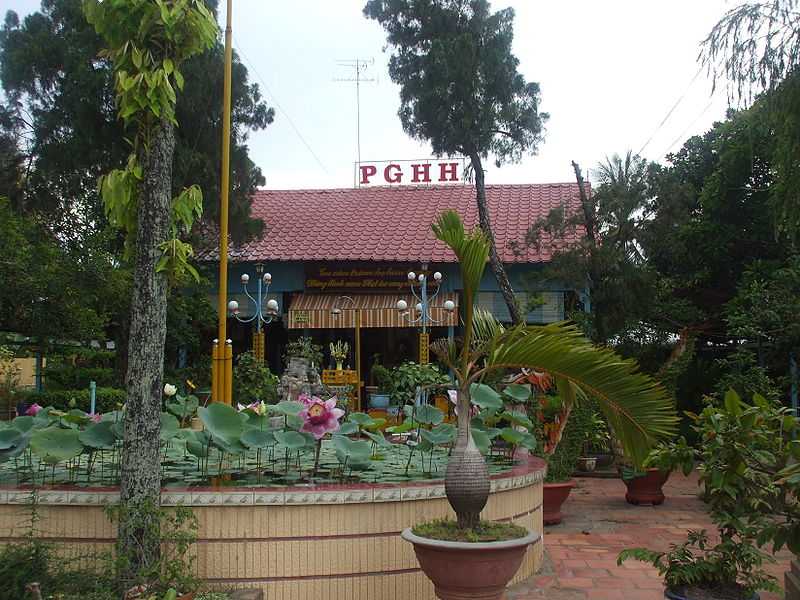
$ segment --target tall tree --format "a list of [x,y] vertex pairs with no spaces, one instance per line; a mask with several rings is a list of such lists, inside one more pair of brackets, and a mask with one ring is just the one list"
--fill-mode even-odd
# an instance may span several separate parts
[[[104,209],[96,187],[97,177],[121,163],[128,154],[123,127],[116,117],[113,75],[107,63],[95,59],[104,43],[81,13],[81,0],[42,0],[41,10],[21,19],[10,10],[0,33],[0,79],[9,101],[9,108],[18,118],[20,127],[13,132],[30,167],[23,188],[26,208],[37,211],[61,239],[80,245],[85,237],[106,225]],[[188,60],[183,70],[185,85],[176,107],[175,153],[172,194],[196,182],[204,193],[204,219],[218,218],[219,179],[219,141],[221,134],[221,103],[216,101],[223,77],[223,47],[218,39],[210,49]],[[258,85],[249,82],[247,69],[235,56],[232,75],[232,186],[230,214],[232,238],[237,241],[259,235],[264,224],[250,217],[251,196],[256,187],[265,183],[261,171],[249,158],[246,144],[249,131],[263,129],[273,120],[274,111],[263,102]],[[219,0],[205,0],[208,8],[215,12]]]
[[590,313],[572,315],[586,321],[586,329],[593,341],[604,344],[641,318],[650,293],[650,280],[637,240],[645,219],[649,192],[648,176],[650,168],[646,161],[628,152],[624,157],[614,154],[596,168],[599,185],[592,195],[583,179],[579,165],[573,164],[581,195],[581,210],[569,215],[562,206],[535,222],[526,234],[525,244],[538,247],[546,236],[547,240],[562,241],[572,237],[576,231],[583,233],[578,244],[558,244],[552,260],[543,270],[532,275],[536,283],[548,280],[563,282],[579,289],[588,288],[592,309]]
[[436,155],[459,154],[469,157],[475,180],[477,207],[481,226],[490,243],[490,264],[514,322],[521,323],[523,316],[496,248],[486,198],[483,162],[491,153],[499,167],[505,161],[517,161],[526,153],[535,153],[541,140],[546,114],[539,111],[540,92],[538,83],[528,82],[517,70],[519,62],[512,52],[514,10],[510,8],[492,13],[488,0],[369,0],[364,9],[364,15],[380,23],[394,52],[389,61],[389,73],[392,80],[401,86],[399,117],[405,131],[416,139],[429,141]]
[[160,537],[155,516],[149,509],[160,504],[160,453],[159,438],[167,310],[168,273],[178,274],[186,269],[186,246],[177,237],[177,227],[190,227],[203,202],[198,188],[188,188],[173,200],[172,187],[176,91],[184,88],[183,62],[213,46],[218,30],[214,19],[202,0],[84,0],[83,9],[87,19],[108,45],[102,56],[110,61],[113,69],[117,109],[130,134],[132,150],[124,169],[113,171],[101,178],[104,206],[113,223],[124,229],[135,255],[129,353],[126,380],[127,403],[121,464],[121,500],[124,518],[120,519],[118,539],[126,564],[120,580],[131,583],[159,557]]
[[762,92],[766,92],[757,103],[771,117],[776,143],[772,149],[771,162],[777,176],[770,192],[770,202],[776,231],[796,244],[800,238],[800,202],[796,193],[800,186],[800,170],[796,169],[800,149],[800,74],[797,69],[800,63],[800,0],[771,0],[759,2],[745,2],[727,12],[715,25],[703,43],[701,58],[715,82],[726,79],[729,84],[729,97],[747,105]]

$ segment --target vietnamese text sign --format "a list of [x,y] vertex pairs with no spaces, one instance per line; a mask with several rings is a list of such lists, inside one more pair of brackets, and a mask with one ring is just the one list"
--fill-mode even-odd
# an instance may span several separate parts
[[[358,290],[371,291],[392,290],[396,291],[409,289],[408,271],[415,270],[411,266],[397,265],[368,264],[361,266],[342,265],[341,267],[322,264],[306,264],[306,274],[305,289],[311,291],[340,290]],[[424,272],[416,270],[417,274]]]

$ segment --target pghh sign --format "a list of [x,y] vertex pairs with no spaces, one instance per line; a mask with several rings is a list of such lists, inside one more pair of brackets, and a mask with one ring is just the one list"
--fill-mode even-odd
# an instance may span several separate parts
[[465,174],[466,160],[463,156],[444,159],[401,160],[391,161],[378,161],[355,163],[355,179],[357,187],[397,186],[402,185],[428,185],[461,184],[465,183]]

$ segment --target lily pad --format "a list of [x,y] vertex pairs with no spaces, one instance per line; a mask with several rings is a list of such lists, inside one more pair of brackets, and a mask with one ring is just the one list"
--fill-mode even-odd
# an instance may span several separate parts
[[471,430],[471,434],[474,442],[482,454],[488,454],[490,450],[491,444],[490,438],[486,434],[485,432],[478,430]]
[[274,405],[270,405],[268,409],[272,414],[287,415],[298,415],[304,406],[302,403],[293,401],[283,401]]
[[431,405],[421,405],[415,407],[414,417],[417,422],[428,425],[437,425],[443,421],[444,417],[444,413],[436,407]]
[[336,456],[340,463],[351,465],[361,465],[369,463],[372,452],[371,446],[369,442],[365,440],[352,440],[346,436],[336,435],[334,438],[334,444],[336,451]]
[[358,426],[354,423],[350,422],[346,422],[341,424],[339,429],[336,433],[343,435],[350,435],[356,433],[358,430]]
[[12,428],[0,430],[0,450],[7,450],[16,446],[22,441],[23,435],[19,430]]
[[17,416],[12,422],[12,426],[22,433],[24,433],[30,430],[34,427],[35,421],[34,417],[30,416]]
[[53,464],[69,460],[78,456],[83,452],[83,445],[79,438],[78,430],[50,427],[37,430],[32,434],[30,443],[32,451],[46,463]]
[[508,384],[503,390],[503,394],[509,397],[513,402],[520,403],[526,403],[532,396],[531,384]]
[[241,442],[245,445],[251,448],[265,449],[276,444],[277,441],[273,432],[258,430],[260,429],[248,429],[241,435]]
[[114,423],[102,422],[92,424],[83,431],[79,433],[78,439],[83,445],[93,449],[110,449],[114,447],[117,438],[112,428]]
[[176,437],[179,429],[179,424],[177,419],[173,414],[162,412],[160,418],[160,440],[167,442]]
[[298,450],[304,448],[307,443],[307,438],[298,432],[296,431],[276,431],[274,434],[276,440],[281,444],[287,447],[291,450]]
[[365,435],[379,446],[385,448],[393,446],[382,434],[365,431]]
[[490,386],[485,384],[471,384],[470,389],[470,394],[472,403],[480,407],[480,408],[498,410],[503,407],[503,402],[500,394]]
[[214,438],[217,438],[227,445],[237,444],[244,430],[243,424],[238,412],[234,408],[228,405],[214,402],[205,407],[198,408],[198,415],[205,427]]

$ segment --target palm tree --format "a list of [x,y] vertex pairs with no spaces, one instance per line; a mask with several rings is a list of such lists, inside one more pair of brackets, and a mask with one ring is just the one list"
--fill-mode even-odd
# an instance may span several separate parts
[[646,375],[639,373],[635,361],[620,358],[612,350],[594,347],[574,325],[563,323],[540,326],[518,325],[505,329],[488,314],[475,314],[473,304],[489,255],[490,244],[484,232],[479,228],[467,233],[457,212],[447,210],[432,226],[435,235],[453,251],[459,262],[463,284],[464,304],[464,332],[459,347],[453,341],[439,340],[433,349],[455,374],[458,388],[458,436],[446,471],[445,484],[447,497],[457,516],[460,528],[475,528],[488,498],[490,485],[486,463],[471,435],[470,426],[471,391],[490,371],[530,368],[551,373],[564,400],[569,406],[589,395],[598,401],[610,424],[619,435],[628,456],[640,464],[654,443],[675,433],[677,420],[674,404],[662,386]]

